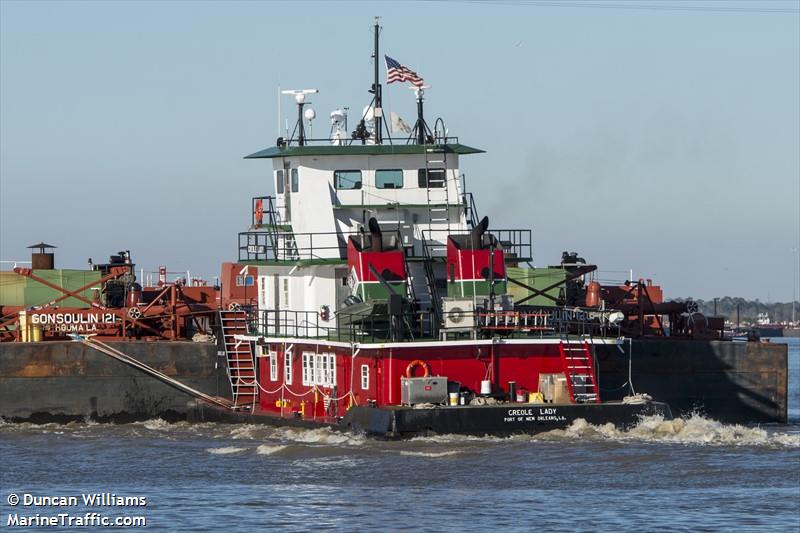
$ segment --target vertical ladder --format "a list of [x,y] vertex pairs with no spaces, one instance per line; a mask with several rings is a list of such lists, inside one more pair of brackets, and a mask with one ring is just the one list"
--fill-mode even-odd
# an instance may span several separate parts
[[588,343],[584,341],[580,344],[566,342],[562,340],[559,344],[559,350],[570,396],[572,403],[600,403],[600,397],[596,377],[593,358]]
[[[298,247],[291,223],[283,220],[280,214],[280,208],[276,198],[276,203],[274,209],[270,199],[269,210],[269,220],[272,227],[270,232],[275,256],[275,259],[279,261],[286,260],[298,260],[300,255]],[[288,210],[285,205],[284,211]]]
[[234,335],[244,335],[248,333],[247,313],[243,310],[219,310],[219,320],[227,365],[228,375],[231,386],[234,407],[241,407],[255,404],[257,400],[257,389],[254,357],[251,342],[236,340]]
[[[426,188],[428,212],[428,228],[430,238],[445,241],[450,232],[450,214],[449,189],[447,173],[446,156],[444,150],[436,148],[426,148],[425,153]],[[441,178],[437,177],[432,180],[430,170],[443,170]],[[444,231],[444,238],[438,239],[434,233],[434,226],[439,232]],[[445,225],[442,229],[441,224]]]
[[279,261],[289,261],[301,259],[296,239],[292,230],[287,231],[283,230],[278,233],[278,241],[280,246],[278,250],[276,250],[276,259]]

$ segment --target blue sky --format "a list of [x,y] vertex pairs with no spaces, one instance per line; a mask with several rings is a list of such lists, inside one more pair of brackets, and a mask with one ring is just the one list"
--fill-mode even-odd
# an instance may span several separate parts
[[[664,284],[668,296],[710,297],[728,295],[789,302],[794,284],[792,248],[800,247],[800,2],[609,2],[595,7],[556,7],[534,2],[295,2],[0,2],[0,259],[25,259],[27,245],[43,240],[58,245],[57,265],[77,268],[126,248],[147,271],[165,263],[171,271],[190,270],[212,278],[223,261],[236,259],[236,233],[247,229],[251,196],[271,193],[268,163],[241,158],[274,143],[277,127],[276,88],[316,87],[317,126],[327,133],[327,114],[336,107],[360,109],[369,102],[372,16],[383,16],[382,51],[415,69],[432,85],[426,104],[429,118],[443,116],[451,133],[488,153],[463,158],[462,166],[481,213],[490,215],[494,227],[532,227],[536,266],[557,263],[562,250],[575,250],[607,271],[628,271]],[[412,92],[395,84],[385,89],[387,107],[411,121],[414,114]],[[709,6],[710,11],[619,9],[621,5]],[[725,11],[729,7],[783,12]]]

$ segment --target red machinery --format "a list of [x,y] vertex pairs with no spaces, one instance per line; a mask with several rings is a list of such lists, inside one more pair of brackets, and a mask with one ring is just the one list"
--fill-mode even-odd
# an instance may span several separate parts
[[[142,288],[135,280],[131,261],[114,261],[94,267],[102,273],[102,277],[76,289],[68,290],[37,275],[35,269],[15,268],[14,272],[60,293],[59,297],[49,302],[30,307],[4,306],[0,310],[0,341],[21,341],[54,340],[67,338],[71,334],[94,335],[103,338],[169,339],[191,338],[194,333],[211,333],[213,318],[218,306],[218,289],[208,286],[186,287],[180,282],[167,283],[157,287]],[[73,298],[85,303],[85,307],[61,307],[57,304],[69,298]],[[93,288],[100,288],[93,299],[85,297],[82,293]]]

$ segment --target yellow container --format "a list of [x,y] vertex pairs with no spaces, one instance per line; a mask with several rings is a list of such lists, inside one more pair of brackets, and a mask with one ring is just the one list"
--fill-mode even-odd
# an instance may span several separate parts
[[457,406],[459,403],[459,393],[457,392],[452,392],[454,393],[449,393],[449,405],[452,406]]
[[530,392],[529,395],[529,403],[544,403],[544,397],[542,393],[540,392]]
[[18,324],[19,332],[20,337],[19,338],[21,342],[29,342],[30,325],[28,323],[27,311],[20,311]]

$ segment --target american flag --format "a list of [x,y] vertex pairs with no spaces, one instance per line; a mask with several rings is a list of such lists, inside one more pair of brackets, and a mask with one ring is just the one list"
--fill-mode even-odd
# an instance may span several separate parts
[[399,82],[403,82],[407,81],[420,88],[424,83],[422,78],[417,73],[402,65],[398,62],[386,55],[385,59],[387,67],[387,83]]

